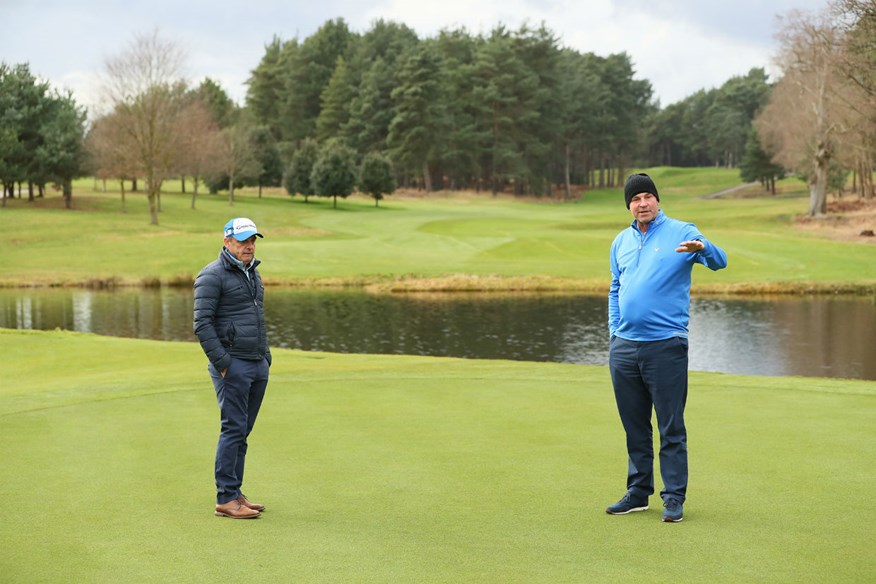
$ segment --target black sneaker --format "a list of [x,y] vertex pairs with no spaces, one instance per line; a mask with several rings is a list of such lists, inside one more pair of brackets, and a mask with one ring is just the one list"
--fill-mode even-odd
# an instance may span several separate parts
[[649,508],[647,498],[642,499],[635,496],[629,492],[627,492],[622,499],[606,508],[606,513],[614,515],[621,515],[633,512],[644,511]]
[[681,502],[673,498],[669,498],[664,503],[664,510],[662,514],[662,522],[681,522],[683,519],[683,507]]

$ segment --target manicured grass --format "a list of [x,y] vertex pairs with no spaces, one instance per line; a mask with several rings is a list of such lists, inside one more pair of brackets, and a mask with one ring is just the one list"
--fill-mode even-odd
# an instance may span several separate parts
[[870,504],[876,454],[876,387],[870,382],[692,373],[688,417],[692,479],[683,524],[661,524],[656,496],[649,511],[619,518],[602,511],[623,493],[627,461],[606,368],[557,364],[275,351],[268,396],[250,443],[246,493],[269,507],[262,518],[246,523],[213,517],[212,467],[219,418],[203,355],[196,344],[132,340],[71,333],[0,331],[4,383],[0,384],[0,443],[4,444],[3,485],[7,500],[0,526],[0,580],[7,582],[813,582],[865,582],[876,578],[872,541],[876,507]]
[[[231,215],[251,216],[268,237],[259,243],[257,254],[264,262],[261,272],[268,283],[350,285],[373,283],[391,288],[406,287],[406,281],[417,278],[437,281],[436,287],[454,287],[459,275],[494,277],[484,288],[501,287],[503,279],[510,288],[559,288],[600,291],[608,288],[608,248],[613,237],[631,221],[619,189],[590,190],[576,203],[524,201],[505,196],[442,193],[421,197],[390,197],[377,209],[369,198],[355,196],[332,209],[330,200],[312,199],[308,205],[279,191],[266,192],[261,199],[251,190],[238,192],[234,207],[228,205],[227,194],[200,196],[196,210],[190,210],[190,194],[164,193],[159,227],[150,226],[145,195],[128,192],[127,213],[121,215],[118,192],[97,192],[91,179],[76,182],[73,211],[64,211],[58,194],[34,203],[16,200],[0,211],[0,228],[5,234],[6,264],[0,274],[0,285],[79,284],[93,281],[187,283],[219,250],[222,226]],[[701,198],[739,183],[736,170],[660,168],[650,170],[660,187],[662,207],[669,215],[691,221],[728,252],[731,267],[718,273],[695,269],[694,286],[698,291],[769,290],[829,289],[853,286],[866,293],[876,287],[876,254],[871,244],[831,241],[794,228],[790,218],[807,210],[807,199],[800,183],[789,178],[791,196],[753,198],[705,199]],[[464,287],[479,287],[470,277]]]

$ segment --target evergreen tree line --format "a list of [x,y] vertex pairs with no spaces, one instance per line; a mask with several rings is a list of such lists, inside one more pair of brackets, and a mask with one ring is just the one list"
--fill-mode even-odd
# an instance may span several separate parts
[[[753,115],[770,89],[762,69],[661,110],[647,80],[636,79],[633,65],[625,52],[604,57],[561,47],[555,35],[545,27],[510,30],[500,25],[487,35],[473,35],[464,30],[445,30],[433,38],[421,39],[406,25],[378,20],[365,34],[353,33],[342,19],[329,21],[306,40],[271,41],[249,79],[245,106],[240,107],[210,78],[191,89],[175,73],[178,48],[155,37],[139,37],[129,50],[110,62],[104,95],[113,107],[93,119],[85,132],[84,113],[67,97],[79,117],[71,141],[72,176],[91,174],[104,181],[120,180],[124,212],[126,179],[136,191],[138,177],[146,182],[153,223],[157,223],[162,182],[173,176],[191,180],[193,208],[202,183],[213,192],[227,189],[232,203],[235,185],[285,186],[291,194],[345,196],[357,186],[378,201],[396,185],[426,189],[467,189],[541,196],[559,191],[570,197],[574,186],[618,186],[631,167],[658,164],[689,165],[738,164]],[[5,120],[0,179],[10,194],[14,184],[42,185],[51,178],[34,163],[40,126],[28,92],[60,100],[23,65],[12,68],[2,66]],[[348,178],[338,192],[324,192],[333,183],[311,175],[319,157],[343,159]],[[363,173],[371,182],[358,184]]]
[[4,207],[7,198],[14,196],[16,184],[21,198],[22,187],[26,185],[29,200],[44,196],[47,185],[54,184],[61,187],[68,209],[71,203],[73,177],[79,176],[85,157],[83,146],[85,111],[76,104],[72,96],[51,90],[48,83],[38,80],[26,64],[11,66],[0,62],[0,181],[2,185],[1,203]]
[[421,39],[403,24],[378,20],[365,34],[353,33],[342,19],[328,21],[308,39],[272,40],[250,78],[246,105],[259,125],[268,127],[280,150],[291,154],[306,140],[340,140],[360,157],[376,151],[390,157],[401,184],[408,187],[485,190],[544,195],[557,185],[569,195],[572,185],[608,187],[621,184],[628,168],[661,164],[684,166],[711,165],[739,165],[754,115],[764,103],[770,89],[763,69],[754,69],[744,77],[731,79],[722,88],[700,92],[662,111],[654,99],[650,82],[637,78],[629,55],[622,53],[603,57],[562,47],[554,34],[545,27],[510,30],[500,25],[487,35],[473,35],[464,30],[444,30],[433,38]]

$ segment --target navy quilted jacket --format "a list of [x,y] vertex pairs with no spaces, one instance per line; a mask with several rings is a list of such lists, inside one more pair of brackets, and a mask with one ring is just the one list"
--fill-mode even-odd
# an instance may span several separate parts
[[250,360],[266,359],[270,365],[271,356],[267,341],[263,306],[264,290],[260,276],[256,268],[260,262],[254,258],[249,277],[227,256],[224,247],[217,259],[203,268],[194,282],[194,332],[210,362],[220,371],[228,367],[232,357]]

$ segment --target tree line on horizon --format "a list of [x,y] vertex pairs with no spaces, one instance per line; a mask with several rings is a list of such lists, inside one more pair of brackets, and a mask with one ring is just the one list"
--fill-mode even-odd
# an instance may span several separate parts
[[463,29],[441,31],[435,38],[420,39],[406,25],[378,20],[364,35],[351,32],[342,18],[326,22],[315,34],[303,40],[272,40],[249,80],[246,104],[258,124],[269,129],[279,144],[299,144],[304,140],[340,140],[358,153],[381,152],[390,157],[402,184],[430,190],[435,188],[504,191],[542,196],[557,186],[569,197],[572,185],[591,187],[617,186],[632,166],[737,166],[744,153],[748,129],[770,90],[764,69],[754,69],[745,76],[733,78],[720,88],[701,91],[664,111],[654,99],[650,81],[636,78],[634,66],[626,52],[604,56],[563,48],[554,34],[545,27],[510,30],[500,25],[487,34],[473,35]]
[[742,179],[774,187],[774,181],[790,170],[810,182],[810,214],[823,214],[825,193],[854,171],[860,192],[873,197],[872,171],[876,114],[874,94],[876,18],[872,4],[862,0],[836,0],[824,14],[808,17],[793,13],[781,31],[780,80],[771,84],[761,67],[663,108],[653,97],[650,82],[638,78],[627,53],[600,56],[564,48],[546,26],[510,30],[500,24],[488,34],[473,35],[461,28],[422,39],[404,24],[378,20],[363,34],[352,32],[342,18],[329,20],[309,38],[284,41],[274,37],[250,75],[244,106],[238,106],[212,79],[190,88],[179,76],[183,55],[177,46],[154,35],[138,37],[128,50],[108,63],[103,95],[110,108],[94,116],[86,130],[84,113],[69,96],[60,96],[33,76],[26,65],[0,65],[0,173],[4,198],[26,182],[31,199],[49,181],[69,184],[73,176],[89,174],[105,179],[145,181],[153,223],[157,223],[162,181],[175,176],[192,179],[194,208],[199,184],[205,183],[212,193],[227,187],[232,204],[235,185],[284,186],[291,195],[345,197],[357,187],[378,200],[399,185],[428,191],[466,189],[536,196],[572,196],[573,187],[616,187],[632,168],[666,165],[739,167]]

